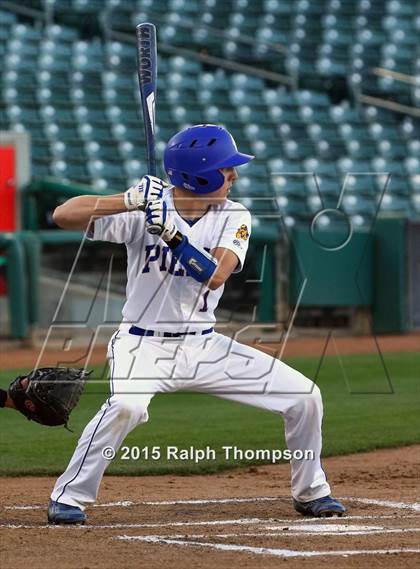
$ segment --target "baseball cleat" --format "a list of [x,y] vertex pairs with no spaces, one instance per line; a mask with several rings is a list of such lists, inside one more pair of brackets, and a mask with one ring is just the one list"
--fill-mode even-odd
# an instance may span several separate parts
[[72,506],[54,501],[50,500],[48,507],[48,522],[55,525],[62,524],[79,524],[83,525],[86,520],[86,516],[82,510],[78,507]]
[[308,502],[301,502],[294,499],[293,501],[295,510],[305,516],[320,517],[331,517],[335,515],[339,517],[346,513],[346,508],[342,505],[340,501],[329,496],[327,496]]

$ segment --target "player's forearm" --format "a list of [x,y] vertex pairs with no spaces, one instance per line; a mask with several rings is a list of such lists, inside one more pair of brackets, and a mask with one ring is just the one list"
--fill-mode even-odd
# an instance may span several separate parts
[[99,197],[87,195],[72,198],[56,208],[53,214],[53,219],[56,224],[63,229],[74,230],[79,229],[83,230],[87,228],[91,220],[103,216],[121,213],[127,211],[124,201],[124,194],[116,194],[118,195],[104,196]]

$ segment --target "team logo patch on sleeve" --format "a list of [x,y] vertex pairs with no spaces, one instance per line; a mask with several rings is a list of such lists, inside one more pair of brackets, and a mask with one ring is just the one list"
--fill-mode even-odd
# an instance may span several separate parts
[[247,225],[243,224],[242,224],[236,233],[236,238],[239,239],[247,240],[249,237],[249,233]]

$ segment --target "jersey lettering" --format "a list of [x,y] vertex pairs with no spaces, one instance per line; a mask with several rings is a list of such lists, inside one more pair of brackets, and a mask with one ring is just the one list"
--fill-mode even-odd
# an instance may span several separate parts
[[168,246],[160,246],[159,244],[145,245],[145,263],[141,273],[150,273],[150,263],[160,262],[159,271],[163,272],[167,271],[174,276],[186,276],[186,273],[184,269],[178,262],[176,258],[171,255],[169,266],[168,268],[168,254],[170,250]]

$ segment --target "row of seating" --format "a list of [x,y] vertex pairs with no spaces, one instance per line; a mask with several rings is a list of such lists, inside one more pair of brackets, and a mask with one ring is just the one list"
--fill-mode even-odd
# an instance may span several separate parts
[[[209,54],[263,66],[268,69],[298,77],[303,86],[320,86],[325,78],[340,76],[349,80],[350,85],[357,91],[377,93],[393,97],[405,104],[418,105],[420,101],[419,85],[408,81],[402,81],[394,75],[394,71],[416,77],[420,70],[420,54],[418,44],[418,36],[420,29],[420,6],[413,0],[357,0],[350,2],[342,0],[267,0],[260,2],[249,0],[227,0],[221,3],[214,0],[158,0],[108,0],[92,2],[85,0],[28,0],[33,7],[52,10],[57,20],[77,25],[77,19],[83,16],[96,18],[98,25],[103,25],[108,29],[132,34],[136,23],[152,19],[159,27],[160,42],[195,50],[205,49]],[[385,68],[385,76],[372,73],[372,68]],[[119,55],[110,53],[110,58],[118,61]],[[92,58],[87,64],[94,66],[96,61]],[[31,39],[36,39],[36,33],[32,32]],[[21,29],[18,36],[23,37]]]
[[[357,107],[347,101],[332,106],[328,96],[321,91],[269,88],[261,78],[240,73],[209,72],[197,61],[181,57],[159,57],[160,73],[157,106],[157,154],[161,157],[165,143],[175,131],[191,123],[214,122],[223,124],[232,131],[241,149],[258,157],[248,167],[243,169],[233,192],[243,200],[266,196],[270,215],[277,216],[280,206],[288,215],[288,223],[311,214],[323,199],[336,208],[343,186],[345,191],[342,205],[360,224],[372,218],[378,200],[386,186],[386,195],[380,208],[415,215],[419,214],[420,174],[420,125],[410,116],[401,120],[392,113],[371,106]],[[0,129],[27,130],[32,134],[33,171],[36,176],[53,175],[58,178],[92,184],[96,187],[122,189],[143,175],[146,169],[146,159],[135,64],[135,48],[120,42],[103,42],[99,39],[81,40],[78,31],[56,26],[33,27],[12,21],[9,27],[11,33],[1,45],[5,47],[0,57],[5,64],[0,72]]]

